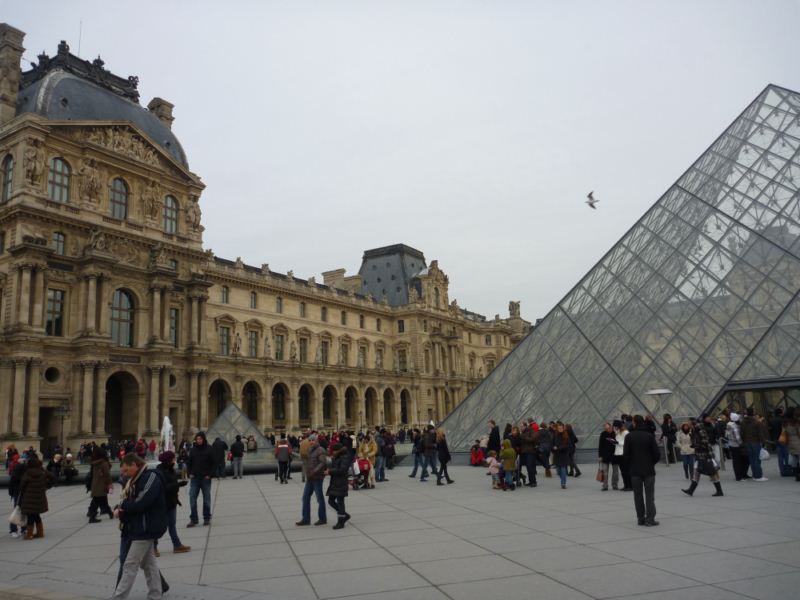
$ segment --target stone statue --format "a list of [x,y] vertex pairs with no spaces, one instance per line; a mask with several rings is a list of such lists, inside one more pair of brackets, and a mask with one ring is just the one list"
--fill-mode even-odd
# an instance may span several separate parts
[[379,369],[383,369],[383,352],[379,350],[376,354],[376,368]]
[[344,361],[343,346],[339,343],[338,350],[338,355],[337,364],[340,366],[344,366]]
[[269,335],[267,334],[264,339],[264,357],[267,358],[272,358],[271,353],[270,343],[269,339]]
[[315,362],[320,365],[322,365],[323,361],[322,345],[321,341],[317,346],[315,358]]
[[298,357],[298,352],[297,345],[295,341],[292,341],[290,345],[290,360],[293,362],[297,361]]
[[160,242],[151,249],[150,266],[151,268],[161,266],[166,266],[168,260],[166,250],[164,246]]
[[185,213],[185,219],[192,231],[196,231],[200,228],[201,218],[201,211],[196,200],[192,199],[188,204]]
[[24,152],[23,159],[23,169],[25,182],[34,187],[39,187],[42,181],[44,170],[44,163],[43,152],[41,148],[41,141],[33,139],[29,142]]
[[81,176],[79,190],[81,199],[88,202],[96,203],[99,199],[101,187],[99,170],[96,167],[95,159],[84,161],[77,173]]
[[107,251],[109,247],[108,239],[104,233],[98,229],[92,229],[90,235],[89,244],[89,248],[93,250],[103,251]]
[[240,354],[241,350],[241,346],[242,342],[240,334],[237,332],[235,336],[234,341],[233,353],[236,354]]
[[393,351],[393,368],[395,372],[399,372],[400,367],[399,360],[399,353],[396,349],[394,350]]
[[409,302],[412,303],[416,303],[419,299],[419,295],[415,287],[413,285],[409,287]]
[[144,190],[141,195],[142,203],[144,209],[145,217],[151,220],[158,220],[161,213],[161,205],[160,194],[157,182],[155,180],[151,180],[147,187]]
[[520,301],[509,301],[509,314],[511,318],[520,318]]

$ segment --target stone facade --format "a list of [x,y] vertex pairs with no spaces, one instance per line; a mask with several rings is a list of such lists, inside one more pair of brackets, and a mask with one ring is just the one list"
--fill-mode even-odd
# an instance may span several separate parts
[[[228,401],[236,402],[263,431],[318,427],[414,424],[444,417],[525,335],[531,325],[520,317],[519,303],[510,303],[510,317],[489,320],[464,310],[448,298],[448,278],[435,261],[406,281],[408,301],[399,305],[363,292],[362,275],[346,277],[343,269],[324,273],[324,283],[216,257],[203,248],[200,199],[204,186],[173,145],[159,142],[138,123],[122,118],[55,118],[45,109],[21,111],[32,82],[69,73],[102,91],[138,101],[137,78],[121,79],[107,72],[99,58],[90,64],[71,55],[63,42],[55,59],[43,55],[32,72],[20,73],[23,34],[5,24],[0,25],[0,429],[3,443],[50,445],[61,439],[74,447],[79,441],[154,434],[168,415],[180,434],[209,426]],[[172,123],[172,104],[157,97],[143,111],[168,133]],[[65,111],[72,101],[67,94],[58,100]],[[400,247],[367,251],[373,257]]]

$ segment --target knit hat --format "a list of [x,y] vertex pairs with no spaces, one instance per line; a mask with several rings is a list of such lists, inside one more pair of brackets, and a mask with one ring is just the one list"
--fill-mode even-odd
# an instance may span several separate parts
[[731,412],[730,415],[730,420],[734,422],[738,422],[740,419],[741,418],[739,414],[734,412]]
[[171,451],[165,451],[160,454],[158,458],[159,462],[167,464],[171,463],[175,458],[175,453]]

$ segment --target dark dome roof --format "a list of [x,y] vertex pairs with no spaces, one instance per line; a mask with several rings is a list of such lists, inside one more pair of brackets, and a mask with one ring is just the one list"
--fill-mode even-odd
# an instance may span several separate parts
[[135,102],[83,78],[58,67],[49,71],[41,77],[20,89],[17,105],[17,115],[24,113],[35,113],[53,120],[69,120],[130,121],[188,170],[188,164],[184,151],[177,138],[167,126],[155,115]]

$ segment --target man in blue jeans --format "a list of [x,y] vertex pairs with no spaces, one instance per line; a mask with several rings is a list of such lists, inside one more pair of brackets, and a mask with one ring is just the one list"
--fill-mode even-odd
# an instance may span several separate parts
[[211,514],[211,477],[214,471],[215,464],[212,450],[208,443],[204,432],[198,432],[188,457],[187,465],[190,481],[189,499],[190,503],[190,521],[186,527],[193,527],[198,525],[197,497],[201,490],[203,495],[203,525],[210,526]]
[[755,416],[753,407],[748,407],[746,413],[747,416],[743,418],[740,427],[742,442],[745,446],[751,469],[753,480],[759,482],[767,481],[763,474],[760,455],[763,444],[767,437],[766,426],[764,422]]
[[437,475],[436,462],[437,451],[436,442],[435,430],[433,425],[428,425],[422,439],[423,461],[422,471],[420,479],[421,483],[427,481],[428,473],[428,468],[430,465],[430,470],[433,475]]
[[327,459],[325,450],[319,446],[317,435],[313,433],[307,437],[310,444],[308,455],[306,478],[302,499],[302,519],[295,524],[298,526],[306,526],[311,524],[310,517],[311,509],[310,504],[312,494],[316,496],[318,507],[318,520],[313,524],[317,526],[327,524],[325,499],[323,492],[323,483],[327,467]]

